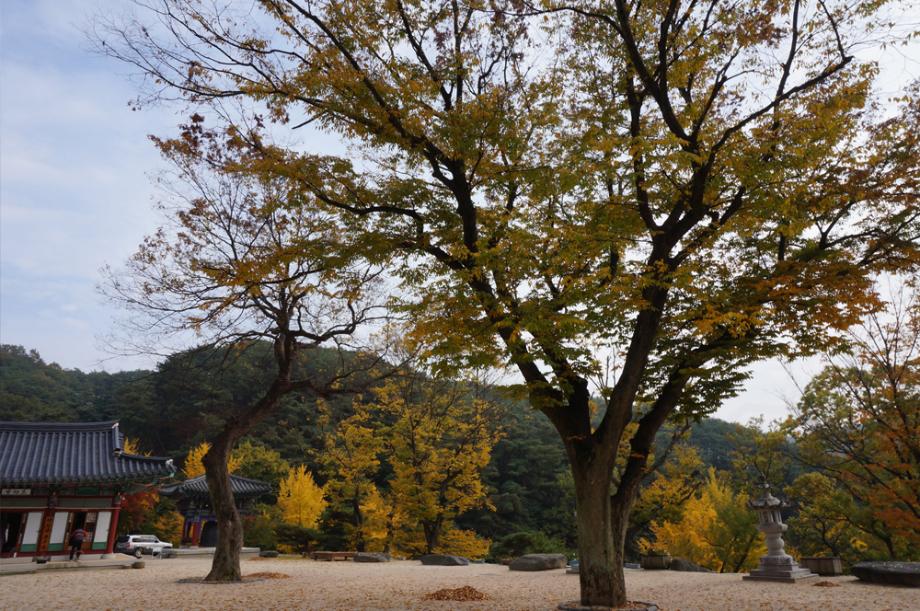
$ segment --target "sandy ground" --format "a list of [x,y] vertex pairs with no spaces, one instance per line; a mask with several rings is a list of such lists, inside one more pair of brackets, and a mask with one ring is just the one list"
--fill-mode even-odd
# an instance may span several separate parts
[[[413,561],[396,561],[384,564],[367,564],[348,562],[321,562],[297,559],[243,560],[243,575],[259,572],[281,572],[291,577],[226,585],[179,583],[180,579],[204,576],[210,563],[207,558],[158,560],[148,558],[145,569],[54,571],[0,577],[0,608],[5,610],[50,609],[272,609],[361,610],[401,609],[422,610],[552,610],[561,601],[578,598],[578,577],[559,570],[535,573],[510,572],[505,566],[482,564],[459,567],[427,567]],[[713,610],[920,610],[920,590],[864,584],[851,577],[819,578],[792,585],[743,581],[737,573],[728,575],[627,570],[627,585],[630,599],[656,602],[664,611]],[[424,602],[424,595],[443,588],[456,588],[469,585],[490,596],[486,602]],[[832,581],[838,587],[815,587],[814,581]]]

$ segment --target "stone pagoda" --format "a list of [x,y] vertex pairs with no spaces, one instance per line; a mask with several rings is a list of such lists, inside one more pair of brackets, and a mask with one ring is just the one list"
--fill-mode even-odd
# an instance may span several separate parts
[[765,534],[767,554],[760,559],[759,567],[742,578],[746,580],[757,580],[794,583],[800,580],[818,576],[806,568],[799,566],[792,557],[785,553],[782,535],[788,528],[782,521],[781,510],[785,505],[781,500],[775,497],[770,493],[768,485],[765,481],[762,485],[763,491],[760,497],[749,502],[748,506],[758,513],[758,529]]

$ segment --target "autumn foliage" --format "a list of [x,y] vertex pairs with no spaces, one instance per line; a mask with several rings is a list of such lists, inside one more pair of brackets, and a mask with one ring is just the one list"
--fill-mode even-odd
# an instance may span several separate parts
[[286,477],[281,480],[278,498],[278,504],[281,510],[281,518],[286,523],[306,528],[314,528],[327,503],[324,497],[324,489],[316,484],[311,473],[302,465],[291,468]]
[[[330,469],[329,495],[352,515],[352,535],[355,545],[412,556],[435,552],[452,553],[481,559],[488,553],[490,542],[469,531],[456,528],[453,520],[468,510],[489,506],[488,495],[480,476],[489,462],[492,448],[500,436],[495,403],[478,396],[474,385],[455,381],[429,380],[418,374],[388,381],[375,389],[373,402],[357,406],[355,415],[344,421],[328,437],[324,460]],[[388,474],[384,488],[375,484],[383,468]]]
[[[194,478],[205,474],[205,468],[202,461],[204,457],[211,448],[211,444],[205,441],[190,449],[183,463],[183,472],[186,478]],[[241,461],[232,453],[228,464],[228,471],[231,473],[237,472]]]
[[920,558],[920,380],[920,299],[914,289],[906,286],[894,292],[886,311],[872,315],[848,334],[849,348],[846,353],[831,358],[830,364],[808,386],[788,427],[796,436],[804,461],[824,475],[811,474],[797,484],[796,491],[809,515],[823,513],[825,523],[816,534],[830,546],[843,547],[842,537],[858,547],[875,549],[872,555],[901,559]]
[[705,482],[698,495],[690,498],[682,508],[680,518],[653,522],[651,528],[654,539],[642,541],[640,547],[647,551],[653,550],[667,552],[674,556],[682,557],[717,572],[741,572],[756,567],[761,556],[767,553],[762,534],[756,529],[757,515],[746,507],[748,496],[743,493],[735,493],[730,485],[711,468]]

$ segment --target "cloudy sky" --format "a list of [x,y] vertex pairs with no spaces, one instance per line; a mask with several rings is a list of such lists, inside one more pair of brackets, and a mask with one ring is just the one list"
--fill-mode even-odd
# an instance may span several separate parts
[[[38,350],[45,359],[69,368],[113,371],[153,365],[153,359],[114,357],[102,347],[119,313],[98,294],[99,270],[105,264],[117,265],[128,257],[145,234],[155,229],[159,216],[153,211],[154,191],[149,178],[163,165],[146,135],[170,133],[181,117],[172,109],[163,107],[132,111],[127,104],[136,93],[128,68],[92,53],[84,35],[93,14],[125,11],[123,0],[1,0],[0,5],[0,253],[0,341]],[[795,386],[780,363],[766,363],[758,367],[744,394],[728,402],[716,415],[740,422],[762,413],[768,420],[783,416],[786,404],[798,395]],[[885,57],[885,89],[890,90],[920,74],[916,53],[893,52]],[[802,381],[817,370],[817,363],[794,364],[794,376]]]

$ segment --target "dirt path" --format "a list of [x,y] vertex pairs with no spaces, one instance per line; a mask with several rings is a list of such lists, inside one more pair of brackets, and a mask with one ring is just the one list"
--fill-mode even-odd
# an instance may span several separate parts
[[[552,610],[560,601],[578,598],[578,578],[561,570],[536,573],[510,572],[505,566],[482,564],[459,567],[426,567],[412,561],[371,564],[286,559],[243,561],[243,573],[282,573],[291,577],[229,585],[181,584],[179,580],[204,576],[210,560],[194,559],[147,560],[145,570],[121,570],[46,571],[35,574],[0,577],[0,610],[55,609],[256,609],[374,610],[393,609],[430,610]],[[793,585],[742,581],[740,575],[639,571],[626,571],[630,599],[656,602],[663,610],[786,610],[918,610],[920,590],[863,584],[848,576],[819,580],[833,582],[837,587],[816,587],[813,579]],[[440,589],[470,586],[490,597],[488,601],[462,602],[424,600],[425,596]]]

